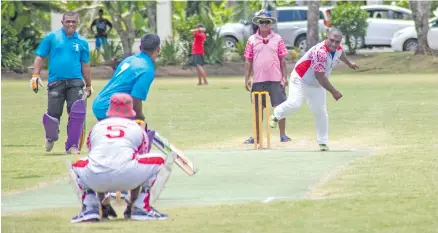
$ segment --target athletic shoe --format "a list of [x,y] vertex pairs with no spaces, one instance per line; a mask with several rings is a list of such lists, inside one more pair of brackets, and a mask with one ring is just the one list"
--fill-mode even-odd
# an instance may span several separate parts
[[54,141],[50,141],[46,139],[45,144],[45,146],[44,147],[46,152],[50,152],[53,148],[54,144]]
[[70,149],[66,151],[66,154],[69,155],[76,155],[80,154],[80,152],[77,148],[76,146],[72,146],[71,148],[70,146]]
[[131,216],[131,219],[134,220],[140,220],[138,221],[147,220],[164,220],[168,219],[168,215],[167,214],[163,214],[159,212],[153,208],[152,207],[150,211],[147,211],[142,209],[134,208],[134,210]]
[[84,204],[82,210],[78,215],[77,215],[72,218],[71,223],[87,222],[96,221],[100,221],[100,218],[99,209],[93,209],[86,211],[86,208]]
[[329,149],[329,147],[325,144],[319,144],[321,152],[322,151],[328,151]]
[[117,218],[117,215],[115,211],[111,205],[109,204],[107,205],[102,205],[102,218],[107,219],[110,217],[115,218]]
[[127,205],[127,206],[124,212],[124,219],[128,220],[129,219],[131,218],[132,206],[133,205]]
[[273,114],[272,113],[269,120],[269,124],[271,128],[276,128],[278,123],[278,118],[277,120]]

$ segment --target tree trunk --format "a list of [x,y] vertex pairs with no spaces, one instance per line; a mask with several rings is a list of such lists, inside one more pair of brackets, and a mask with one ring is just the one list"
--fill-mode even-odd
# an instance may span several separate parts
[[147,18],[148,17],[149,26],[151,27],[152,32],[156,33],[156,16],[157,2],[155,1],[151,1],[147,9],[148,14]]
[[410,0],[409,3],[410,8],[412,11],[412,16],[414,21],[417,34],[418,42],[418,46],[415,52],[415,55],[425,55],[434,54],[434,52],[428,45],[427,41],[427,37],[429,29],[429,24],[430,8],[431,4],[430,1],[414,1]]
[[319,39],[319,10],[320,2],[319,0],[317,1],[309,1],[308,3],[307,20],[308,18],[307,29],[307,36],[306,47],[306,51],[308,50],[318,43]]
[[[104,4],[111,17],[113,24],[113,26],[117,32],[119,36],[121,41],[124,54],[132,54],[132,46],[134,42],[135,36],[135,32],[133,28],[132,21],[132,15],[128,15],[124,19],[122,15],[124,14],[122,4],[125,2],[106,2],[105,0]],[[130,5],[128,10],[132,11],[134,6]]]

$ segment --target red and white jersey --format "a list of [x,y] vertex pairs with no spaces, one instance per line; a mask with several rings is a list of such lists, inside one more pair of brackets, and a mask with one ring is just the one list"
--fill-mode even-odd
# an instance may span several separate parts
[[325,76],[328,78],[331,73],[333,68],[340,62],[340,57],[343,53],[343,49],[340,45],[333,54],[332,54],[327,46],[325,41],[324,41],[317,44],[304,54],[302,58],[297,62],[294,69],[291,74],[291,78],[300,78],[307,84],[313,86],[320,86],[314,72],[325,72]]
[[147,153],[148,149],[148,137],[144,129],[133,120],[124,118],[112,117],[100,121],[93,127],[88,136],[87,141],[87,146],[89,151],[88,156],[89,163],[87,167],[96,173],[111,171],[119,169],[126,163],[135,159],[137,155]]

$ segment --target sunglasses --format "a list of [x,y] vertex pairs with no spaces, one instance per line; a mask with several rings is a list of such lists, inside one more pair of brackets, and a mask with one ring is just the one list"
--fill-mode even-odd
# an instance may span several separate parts
[[330,41],[331,42],[337,44],[341,43],[341,40],[338,41],[333,39],[329,39]]
[[263,25],[267,25],[271,24],[271,21],[269,20],[259,20],[259,22],[258,20],[259,24]]

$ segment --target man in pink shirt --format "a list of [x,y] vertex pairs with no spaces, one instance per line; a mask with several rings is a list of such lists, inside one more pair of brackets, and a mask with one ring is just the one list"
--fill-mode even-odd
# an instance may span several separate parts
[[[246,59],[245,68],[245,86],[247,90],[252,92],[265,91],[269,92],[272,107],[282,104],[286,99],[285,87],[287,83],[286,57],[288,53],[281,36],[275,33],[271,29],[273,24],[275,24],[277,20],[271,16],[271,11],[263,10],[256,14],[252,21],[259,26],[258,31],[248,39],[245,50],[244,55]],[[280,141],[283,142],[292,141],[285,133],[285,120],[284,118],[279,121],[280,135]],[[245,144],[253,144],[255,138],[251,137],[245,141]],[[253,83],[250,78],[251,72],[253,72]]]

